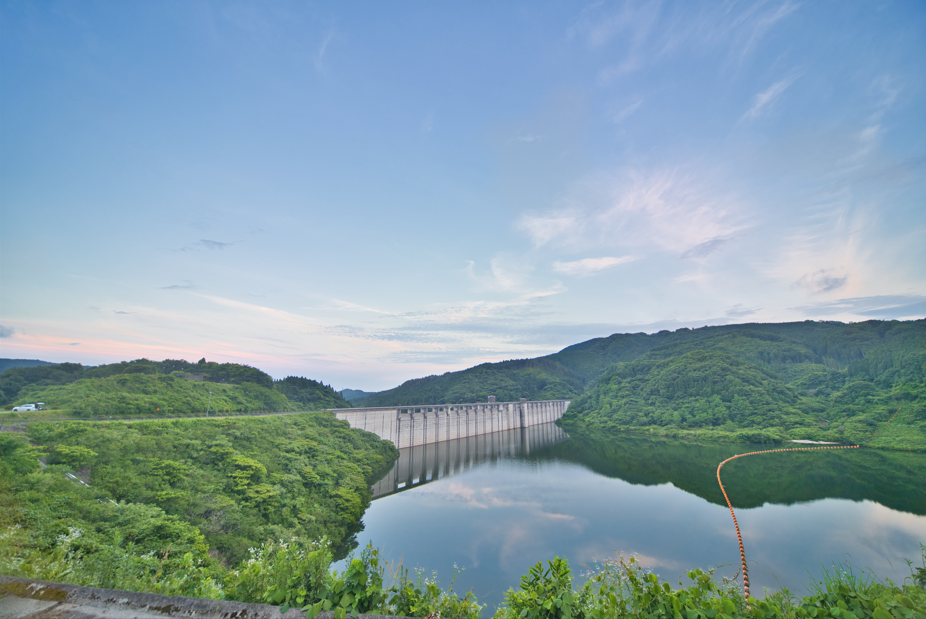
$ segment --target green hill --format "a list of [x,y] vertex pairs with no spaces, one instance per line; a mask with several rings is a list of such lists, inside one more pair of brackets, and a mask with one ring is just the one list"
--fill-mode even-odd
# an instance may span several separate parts
[[291,402],[311,409],[350,408],[350,403],[339,393],[335,391],[328,385],[306,378],[290,376],[280,381],[274,381],[274,388],[285,396]]
[[[494,394],[499,400],[573,398],[565,423],[642,429],[663,434],[680,431],[734,440],[779,440],[786,438],[857,440],[873,445],[926,449],[926,320],[911,321],[870,321],[848,324],[831,321],[764,324],[756,323],[664,331],[653,334],[616,334],[579,343],[547,357],[482,364],[466,370],[408,381],[395,388],[351,401],[356,407],[476,402]],[[882,425],[901,409],[889,428]]]
[[344,389],[339,392],[342,397],[349,402],[361,399],[370,396],[375,395],[379,392],[367,392],[362,390],[348,389]]
[[619,362],[597,377],[584,394],[574,400],[562,422],[568,427],[596,427],[618,429],[644,429],[652,433],[770,441],[792,438],[857,442],[875,446],[926,450],[926,321],[898,322],[871,321],[857,324],[825,323],[795,323],[779,325],[746,325],[700,330],[696,337],[666,338],[630,362]]
[[366,407],[401,405],[485,402],[489,395],[495,395],[498,401],[515,401],[521,398],[537,400],[573,398],[583,391],[584,383],[583,379],[564,366],[547,358],[481,364],[463,371],[407,381],[398,387],[353,401],[353,406]]
[[575,400],[567,412],[567,420],[578,420],[616,426],[674,426],[686,428],[718,427],[732,431],[738,428],[761,428],[780,427],[802,414],[794,407],[799,398],[794,391],[758,367],[723,352],[712,350],[698,350],[660,360],[649,359],[616,364],[601,377],[593,388]]
[[22,367],[12,368],[0,374],[0,397],[6,406],[32,402],[44,402],[47,407],[81,417],[138,416],[169,416],[203,414],[208,410],[217,413],[241,413],[313,410],[350,407],[349,403],[329,386],[307,378],[291,377],[276,381],[257,368],[239,364],[206,362],[191,363],[181,360],[166,360],[159,362],[141,359],[131,361],[86,368],[78,364],[67,363],[37,367]]
[[[0,557],[0,565],[21,575],[46,576],[100,586],[148,589],[161,575],[184,569],[185,553],[198,565],[215,570],[219,576],[249,556],[249,549],[269,539],[329,539],[338,559],[356,546],[355,534],[361,527],[360,519],[370,500],[370,487],[392,464],[399,453],[391,444],[320,411],[293,415],[246,418],[84,422],[36,422],[28,425],[26,434],[0,432]],[[65,543],[72,543],[73,557],[58,552]],[[67,477],[77,474],[89,486]]]
[[0,361],[0,373],[8,369],[16,367],[32,367],[39,366],[54,365],[54,363],[40,360],[16,359],[2,358]]

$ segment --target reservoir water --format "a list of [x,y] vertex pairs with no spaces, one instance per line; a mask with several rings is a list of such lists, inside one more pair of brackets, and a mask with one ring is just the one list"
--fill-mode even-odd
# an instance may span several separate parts
[[[644,564],[675,585],[685,569],[719,567],[718,573],[733,577],[739,572],[738,546],[732,520],[715,478],[717,464],[727,457],[769,446],[706,443],[638,437],[570,437],[553,423],[540,426],[405,449],[391,471],[373,488],[374,500],[363,517],[364,528],[356,537],[361,548],[371,541],[390,560],[436,572],[440,585],[447,586],[456,566],[463,569],[453,587],[458,593],[473,589],[489,615],[534,563],[558,555],[568,558],[578,582],[585,565],[620,554],[636,554]],[[860,449],[763,455],[739,459],[724,466],[723,478],[742,530],[753,594],[783,586],[802,596],[811,575],[819,575],[821,566],[840,562],[899,582],[910,573],[904,558],[920,562],[920,543],[926,543],[926,455]]]

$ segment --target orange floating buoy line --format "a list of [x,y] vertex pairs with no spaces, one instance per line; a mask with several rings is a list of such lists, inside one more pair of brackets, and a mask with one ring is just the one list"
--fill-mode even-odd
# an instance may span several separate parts
[[717,480],[731,513],[738,540],[741,558],[742,568],[744,597],[748,600],[749,594],[748,569],[746,560],[744,547],[741,533],[732,504],[728,496],[722,483],[720,473],[722,468],[726,463],[739,458],[755,455],[773,453],[779,453],[797,451],[822,450],[845,449],[854,449],[859,448],[859,445],[850,445],[846,446],[827,446],[800,448],[793,448],[769,450],[757,451],[736,455],[723,461],[718,465],[717,472]]

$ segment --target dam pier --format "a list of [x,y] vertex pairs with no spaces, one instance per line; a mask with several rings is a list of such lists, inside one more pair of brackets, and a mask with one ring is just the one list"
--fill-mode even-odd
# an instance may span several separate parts
[[392,442],[397,448],[401,449],[505,431],[526,428],[555,421],[563,416],[571,400],[529,401],[525,399],[515,402],[495,402],[495,396],[489,396],[489,401],[485,403],[451,404],[343,409],[330,409],[338,419],[346,420],[351,427],[366,430]]

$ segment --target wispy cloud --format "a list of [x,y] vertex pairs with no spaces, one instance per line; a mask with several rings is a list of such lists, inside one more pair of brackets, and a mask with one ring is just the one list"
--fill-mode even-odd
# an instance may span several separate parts
[[793,287],[807,290],[813,293],[828,293],[839,289],[845,286],[848,281],[848,275],[829,269],[822,269],[815,272],[805,274],[799,279],[793,283]]
[[212,251],[225,249],[234,245],[234,243],[224,242],[207,239],[201,239],[196,242],[181,248],[181,251],[195,251],[204,249]]
[[623,256],[621,257],[610,257],[588,258],[575,261],[563,262],[557,261],[553,263],[553,271],[571,275],[588,275],[615,266],[633,261],[638,258],[634,256]]
[[0,338],[10,338],[14,335],[15,331],[12,327],[8,327],[6,326],[0,325]]
[[754,96],[752,107],[744,114],[743,119],[753,119],[765,113],[770,107],[793,82],[795,78],[788,78],[774,83],[766,90]]
[[185,283],[181,284],[175,284],[167,286],[160,288],[163,290],[195,290],[200,288],[192,282],[188,280],[184,280]]
[[730,242],[731,238],[715,238],[698,244],[681,254],[681,259],[702,259],[717,251]]
[[320,45],[313,59],[314,66],[319,73],[326,73],[327,71],[324,61],[325,55],[330,43],[335,37],[334,31],[330,31],[324,36]]
[[[546,212],[523,213],[515,225],[528,235],[537,248],[548,245],[579,249],[591,244],[609,247],[649,247],[653,250],[683,252],[699,244],[731,237],[733,233],[746,227],[744,206],[737,198],[716,192],[717,184],[707,170],[675,169],[648,172],[632,169],[614,173],[595,172],[575,183],[562,197],[563,206]],[[717,249],[720,242],[703,249]]]
[[384,315],[395,315],[394,313],[346,301],[336,299],[332,299],[332,303],[335,308],[341,310],[352,311],[367,312]]
[[650,2],[638,3],[624,2],[619,9],[611,10],[613,6],[602,2],[596,2],[584,8],[566,32],[567,38],[581,37],[589,47],[596,48],[604,46],[621,33],[629,32],[634,43],[638,45],[648,37],[660,15],[660,3]]
[[598,83],[603,86],[607,85],[619,78],[638,70],[642,67],[642,61],[636,56],[632,56],[619,63],[602,69],[598,74]]
[[133,313],[119,310],[113,310],[113,313],[119,315],[130,315]]
[[641,107],[643,100],[641,99],[623,108],[613,115],[612,120],[614,123],[619,124],[628,118],[633,114]]
[[533,134],[525,134],[527,135],[519,136],[514,138],[515,141],[529,143],[537,141],[542,139],[542,136]]
[[790,308],[806,316],[832,316],[836,314],[845,314],[884,319],[922,318],[926,317],[926,295],[879,295],[875,296],[846,298],[803,306]]
[[726,316],[734,318],[740,318],[754,314],[761,310],[761,308],[748,308],[740,304],[735,304],[727,309],[725,313]]

